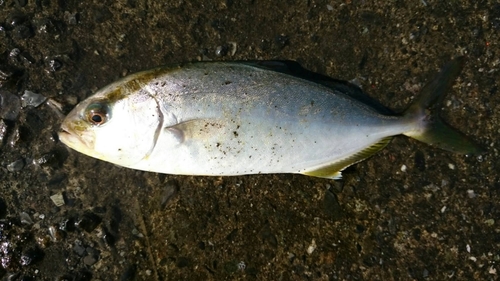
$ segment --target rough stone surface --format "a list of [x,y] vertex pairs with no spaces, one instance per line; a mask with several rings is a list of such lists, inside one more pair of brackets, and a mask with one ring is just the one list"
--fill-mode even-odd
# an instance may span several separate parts
[[[371,95],[395,110],[402,110],[441,66],[455,56],[466,55],[468,60],[462,75],[445,99],[444,118],[483,145],[487,149],[482,157],[466,157],[441,151],[404,137],[398,137],[384,150],[372,158],[349,169],[340,183],[296,175],[262,175],[235,177],[198,177],[163,175],[128,170],[69,151],[56,139],[61,117],[48,103],[20,109],[14,120],[4,120],[0,158],[0,197],[3,203],[0,225],[0,278],[18,276],[16,280],[443,280],[497,280],[500,273],[499,238],[500,196],[498,143],[500,116],[499,74],[500,62],[500,5],[493,0],[477,1],[339,1],[335,0],[243,1],[94,1],[0,0],[0,87],[19,98],[27,89],[61,105],[64,113],[96,90],[126,74],[164,64],[201,60],[291,59],[299,61],[308,69],[341,79],[358,81]],[[20,171],[8,172],[7,165],[23,158],[26,164]],[[54,206],[49,196],[62,193],[66,205]],[[33,219],[34,224],[22,224],[17,216],[23,211]],[[93,227],[83,228],[80,221],[92,213]],[[55,239],[48,234],[50,226],[65,234]],[[165,188],[173,180],[176,185],[171,196],[166,194]],[[47,165],[34,160],[52,154]],[[83,253],[82,248],[95,249],[95,253]]]

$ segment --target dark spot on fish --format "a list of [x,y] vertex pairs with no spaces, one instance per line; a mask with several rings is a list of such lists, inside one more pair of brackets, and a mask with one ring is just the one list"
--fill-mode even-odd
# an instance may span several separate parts
[[122,92],[122,88],[119,87],[114,90],[110,92],[106,95],[106,99],[108,103],[113,103],[125,97],[125,96]]
[[216,143],[216,147],[220,147],[221,144],[220,143]]
[[310,105],[313,106],[314,106],[314,102],[315,104],[314,100],[311,100]]
[[224,84],[227,85],[231,84],[233,82],[229,81],[225,81]]
[[[164,74],[178,70],[179,69],[172,67],[174,68],[158,68],[148,71],[142,73],[138,76],[125,82],[107,95],[107,100],[111,103],[115,102],[139,90],[143,87],[148,84],[154,79]],[[158,85],[157,81],[154,85]],[[123,91],[123,89],[127,89],[127,91]]]
[[233,135],[236,137],[238,137],[238,133],[235,131],[233,131]]

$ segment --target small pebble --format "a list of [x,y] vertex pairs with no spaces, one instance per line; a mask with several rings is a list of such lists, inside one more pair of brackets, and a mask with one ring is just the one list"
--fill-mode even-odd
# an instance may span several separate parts
[[20,219],[22,224],[31,225],[34,223],[30,216],[25,212],[21,212],[20,215]]
[[51,237],[52,241],[56,242],[59,241],[63,240],[66,236],[66,233],[60,229],[56,226],[53,225],[49,227],[49,233]]
[[70,13],[69,11],[65,11],[64,14],[64,20],[70,25],[76,25],[78,22],[78,16],[77,12]]
[[475,192],[474,191],[474,190],[469,189],[468,191],[467,189],[467,194],[469,198],[475,198],[476,196]]
[[19,171],[23,168],[25,164],[24,159],[19,159],[7,165],[7,170],[11,172],[15,172]]
[[85,253],[86,252],[85,247],[82,246],[78,244],[77,244],[73,247],[73,251],[79,256],[83,256]]
[[43,103],[46,99],[43,95],[35,93],[31,91],[27,90],[26,89],[24,93],[21,97],[21,99],[22,107],[33,106],[33,107],[37,107]]
[[161,198],[160,206],[163,208],[169,205],[169,203],[171,203],[173,198],[175,198],[179,190],[179,187],[177,182],[175,181],[170,181],[165,184],[165,188]]
[[20,49],[16,48],[12,49],[9,53],[9,57],[16,57],[21,53]]
[[65,205],[65,203],[64,199],[63,194],[59,192],[60,193],[55,194],[51,196],[50,197],[50,198],[54,204],[58,207]]
[[228,53],[228,48],[225,46],[218,46],[215,51],[215,55],[219,57],[224,56]]
[[489,274],[496,275],[497,271],[495,267],[494,266],[493,264],[489,269],[488,272]]
[[245,271],[246,265],[244,261],[240,261],[237,265],[238,269],[243,271],[244,269]]
[[229,46],[230,46],[229,50],[229,54],[232,56],[234,56],[237,50],[237,43],[235,42],[228,42]]
[[404,172],[406,172],[407,168],[407,166],[406,165],[402,165],[401,167],[401,171]]
[[62,65],[62,62],[58,61],[60,60],[54,59],[50,59],[48,63],[49,65],[49,70],[52,72],[54,72],[60,69],[61,69]]
[[145,236],[141,233],[135,228],[132,230],[132,234],[137,237],[142,238]]
[[97,260],[94,256],[90,255],[87,255],[83,260],[83,261],[85,264],[90,266],[95,264],[97,261]]
[[312,239],[312,241],[310,245],[308,246],[307,251],[308,254],[312,254],[315,251],[316,247],[315,239]]
[[495,220],[493,219],[488,219],[483,222],[489,226],[493,226],[495,224]]
[[4,137],[5,138],[7,130],[7,126],[1,118],[0,121],[0,147],[3,142]]
[[7,91],[0,91],[0,118],[3,119],[11,121],[15,121],[19,115],[20,114],[21,104],[19,97]]

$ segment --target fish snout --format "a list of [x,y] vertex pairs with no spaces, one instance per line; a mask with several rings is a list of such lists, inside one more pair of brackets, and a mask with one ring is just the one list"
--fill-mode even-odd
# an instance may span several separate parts
[[60,128],[58,132],[58,136],[60,141],[71,148],[78,151],[92,149],[94,148],[94,137],[92,133],[88,131],[76,130],[73,126],[69,126],[65,123],[63,123]]

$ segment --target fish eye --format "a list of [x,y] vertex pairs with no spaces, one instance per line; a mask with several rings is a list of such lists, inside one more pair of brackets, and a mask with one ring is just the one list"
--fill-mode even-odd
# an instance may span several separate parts
[[104,124],[109,120],[111,116],[110,114],[110,110],[107,104],[105,103],[100,102],[96,102],[89,105],[86,109],[86,117],[88,122],[94,125],[99,126]]

